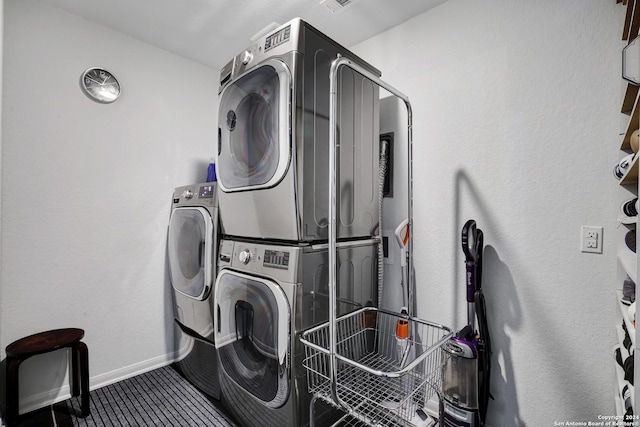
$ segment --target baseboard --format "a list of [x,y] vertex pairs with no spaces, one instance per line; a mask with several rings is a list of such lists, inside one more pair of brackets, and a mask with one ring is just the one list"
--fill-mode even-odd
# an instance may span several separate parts
[[[183,358],[188,352],[193,345],[192,341],[188,340],[183,347],[174,352],[143,361],[102,374],[90,377],[90,390],[97,389],[135,376],[170,364]],[[71,398],[71,389],[69,383],[57,389],[20,398],[19,414],[24,414]]]
[[181,352],[180,350],[175,352],[153,358],[109,372],[95,376],[90,378],[90,390],[97,389],[126,379],[170,364],[179,358]]

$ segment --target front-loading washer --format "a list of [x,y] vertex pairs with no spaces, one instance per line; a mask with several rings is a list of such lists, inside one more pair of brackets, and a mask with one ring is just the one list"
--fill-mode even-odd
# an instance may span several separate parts
[[[311,326],[328,320],[328,245],[296,245],[268,244],[263,242],[222,240],[220,245],[214,303],[216,308],[215,323],[215,341],[218,352],[222,402],[236,420],[246,427],[261,426],[302,426],[308,424],[310,396],[307,391],[306,373],[302,365],[305,350],[299,339],[299,334]],[[376,302],[377,241],[372,239],[343,244],[337,249],[339,310],[344,313]],[[315,416],[329,419],[335,414],[325,407],[325,412],[319,411]]]
[[[219,100],[217,164],[221,221],[224,234],[233,237],[290,241],[326,241],[328,234],[330,65],[338,55],[344,56],[378,76],[379,71],[302,20],[295,19],[262,37],[227,64],[221,71]],[[339,69],[338,105],[337,116],[339,122],[338,145],[338,239],[369,238],[378,224],[379,88],[364,76],[347,67]]]
[[218,375],[217,353],[215,349],[213,330],[213,294],[212,290],[215,280],[219,222],[216,183],[203,183],[176,188],[173,195],[167,242],[167,254],[174,307],[174,319],[180,330],[180,358],[176,364],[178,368],[189,381],[213,398],[220,399]]

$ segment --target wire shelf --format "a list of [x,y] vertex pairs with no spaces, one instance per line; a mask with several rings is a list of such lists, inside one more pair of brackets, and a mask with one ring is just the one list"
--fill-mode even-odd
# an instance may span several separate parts
[[[429,399],[441,391],[441,369],[448,354],[440,348],[453,334],[449,328],[419,319],[371,307],[366,307],[336,319],[336,392],[340,405],[352,417],[366,425],[381,426],[420,426],[420,414]],[[305,346],[305,359],[303,364],[307,371],[309,392],[327,402],[335,405],[331,391],[329,322],[303,332],[300,340]],[[400,321],[408,325],[407,338],[401,339],[396,337],[396,326]]]

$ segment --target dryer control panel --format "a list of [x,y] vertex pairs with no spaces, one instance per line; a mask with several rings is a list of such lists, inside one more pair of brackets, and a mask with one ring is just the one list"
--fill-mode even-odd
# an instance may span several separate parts
[[302,41],[303,23],[300,18],[296,18],[275,29],[254,39],[255,43],[248,47],[238,54],[221,69],[219,81],[219,94],[234,79],[240,76],[247,71],[259,65],[267,59],[284,55],[293,51],[299,51]]

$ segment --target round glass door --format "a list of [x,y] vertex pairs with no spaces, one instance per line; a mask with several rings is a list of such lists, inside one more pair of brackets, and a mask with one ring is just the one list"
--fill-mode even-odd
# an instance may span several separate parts
[[219,109],[219,147],[218,156],[219,184],[223,191],[237,191],[269,187],[278,183],[286,172],[290,154],[289,94],[290,76],[288,69],[281,61],[272,60],[246,74],[225,88],[222,94]]
[[260,400],[267,406],[277,408],[287,401],[289,387],[287,370],[288,364],[287,355],[288,351],[290,310],[284,292],[276,283],[263,279],[228,270],[221,270],[216,282],[215,301],[216,311],[215,342],[222,368],[227,375],[239,386]]
[[211,287],[211,267],[213,228],[211,217],[206,209],[199,207],[176,208],[172,213],[170,220],[168,242],[168,253],[171,284],[175,290],[189,297],[202,301],[208,297]]

